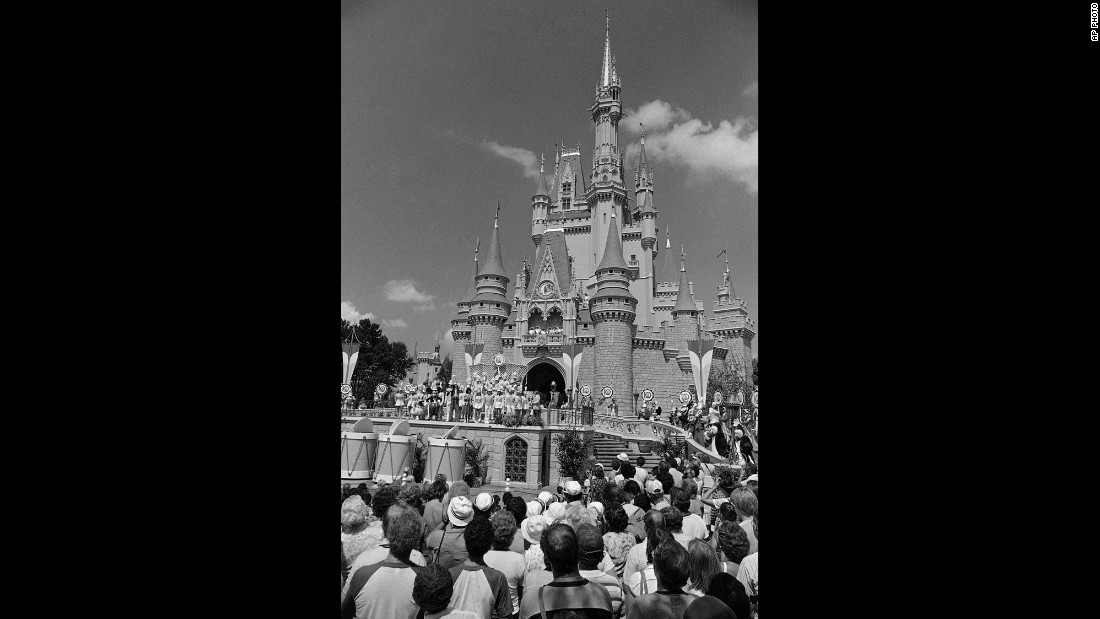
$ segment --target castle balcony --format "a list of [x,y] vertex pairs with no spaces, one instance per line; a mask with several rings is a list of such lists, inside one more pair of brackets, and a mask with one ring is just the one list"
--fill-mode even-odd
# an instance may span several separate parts
[[565,341],[565,337],[564,333],[542,333],[540,334],[526,334],[522,336],[520,346],[525,356],[537,356],[538,349],[543,347],[547,348],[549,356],[559,356],[561,353],[561,348]]
[[628,268],[631,274],[632,279],[637,279],[639,275],[640,269],[640,261],[632,260],[627,262]]

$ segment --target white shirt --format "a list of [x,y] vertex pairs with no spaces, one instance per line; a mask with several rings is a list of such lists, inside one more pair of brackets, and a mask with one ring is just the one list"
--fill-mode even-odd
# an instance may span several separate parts
[[704,540],[707,538],[708,534],[706,525],[701,517],[698,514],[692,513],[683,517],[683,533],[695,539]]

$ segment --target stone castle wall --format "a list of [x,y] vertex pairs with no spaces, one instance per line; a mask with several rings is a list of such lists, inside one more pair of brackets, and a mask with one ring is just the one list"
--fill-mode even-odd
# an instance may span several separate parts
[[633,353],[634,389],[640,392],[647,387],[653,391],[656,405],[662,407],[662,418],[667,419],[666,414],[674,405],[671,399],[677,397],[682,390],[687,389],[692,385],[691,373],[682,371],[674,357],[666,361],[664,353],[660,350],[648,349],[635,349]]

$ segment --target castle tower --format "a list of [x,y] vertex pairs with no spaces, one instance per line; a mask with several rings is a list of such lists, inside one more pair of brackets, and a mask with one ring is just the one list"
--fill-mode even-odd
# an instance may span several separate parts
[[498,201],[496,214],[486,262],[477,275],[477,292],[469,304],[469,321],[473,329],[473,342],[484,344],[483,362],[492,363],[492,358],[503,351],[502,334],[503,325],[511,312],[511,303],[507,297],[509,279],[506,274],[501,256],[498,235],[500,205]]
[[532,198],[532,240],[537,248],[541,242],[543,233],[545,229],[545,223],[550,205],[550,197],[543,171],[544,157],[540,162],[540,170],[538,183],[535,194]]
[[[586,200],[592,212],[591,237],[596,240],[606,238],[609,218],[616,212],[622,214],[627,207],[628,201],[623,176],[623,153],[618,146],[618,122],[623,117],[620,97],[620,82],[616,69],[614,57],[611,53],[609,33],[609,17],[605,29],[605,43],[600,76],[597,86],[596,101],[589,111],[595,127],[595,141],[591,174],[592,184],[587,193]],[[603,249],[597,241],[597,264],[603,264]],[[621,248],[621,240],[617,245]]]
[[676,303],[672,310],[674,326],[675,342],[678,350],[677,362],[682,370],[690,371],[691,367],[686,342],[697,337],[699,329],[698,314],[698,309],[691,297],[688,285],[683,250],[681,246],[681,262],[678,293]]
[[629,269],[622,255],[621,237],[613,212],[609,224],[603,258],[596,271],[597,291],[590,301],[591,318],[595,326],[595,388],[598,393],[606,384],[613,388],[621,415],[631,415],[633,410],[633,340],[637,301],[629,289]]
[[713,316],[708,325],[707,333],[720,340],[720,345],[728,350],[725,359],[728,367],[740,369],[741,376],[751,384],[752,354],[751,344],[755,334],[755,324],[748,316],[747,303],[735,297],[734,290],[730,280],[727,254],[725,271],[722,285],[717,287],[717,300],[714,304]]
[[472,329],[469,323],[469,314],[470,304],[476,293],[476,280],[478,273],[478,252],[480,244],[479,238],[474,253],[473,272],[468,282],[468,286],[457,304],[457,312],[451,321],[451,332],[455,345],[454,351],[459,361],[453,365],[452,375],[457,382],[464,383],[468,376],[465,364],[461,362],[464,346],[471,342]]
[[639,279],[648,278],[648,292],[641,301],[641,312],[648,317],[653,307],[652,300],[653,296],[656,292],[656,279],[654,271],[654,260],[657,256],[656,241],[656,222],[657,212],[653,200],[653,186],[651,173],[647,164],[643,131],[641,135],[640,170],[635,169],[635,189],[636,201],[641,221],[642,232],[641,241],[642,249]]

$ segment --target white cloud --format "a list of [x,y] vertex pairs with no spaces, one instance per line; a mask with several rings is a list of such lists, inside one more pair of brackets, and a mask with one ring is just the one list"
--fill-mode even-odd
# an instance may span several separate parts
[[[746,184],[750,192],[758,194],[758,130],[745,118],[737,118],[732,122],[723,119],[717,126],[692,118],[689,112],[656,99],[627,114],[648,118],[651,122],[645,122],[647,160],[687,167],[690,180],[701,180],[719,177]],[[640,149],[640,143],[631,143],[627,150],[628,159],[636,162]],[[631,132],[637,133],[636,126]]]
[[742,96],[753,98],[758,98],[758,80],[754,80],[741,92]]
[[432,311],[436,309],[435,304],[422,304],[420,305],[416,305],[413,309],[417,311]]
[[367,319],[373,321],[375,320],[375,315],[371,313],[360,313],[352,303],[348,301],[342,301],[341,305],[342,315],[342,319],[350,322],[354,324],[363,319]]
[[647,136],[667,130],[670,124],[677,121],[685,121],[691,118],[690,113],[658,99],[643,105],[636,109],[626,111],[626,117],[629,121],[621,125],[625,132],[637,136],[643,129],[639,124],[643,125]]
[[539,161],[535,154],[531,151],[522,148],[502,145],[494,141],[484,141],[479,145],[481,146],[494,154],[517,163],[523,167],[524,176],[537,179],[539,174]]
[[403,280],[388,280],[384,286],[384,291],[387,300],[400,302],[404,302],[428,304],[432,303],[434,296],[417,290],[417,283],[411,279]]
[[407,328],[408,324],[404,320],[399,318],[394,320],[384,319],[383,318],[381,322],[383,326],[387,328],[402,329]]

